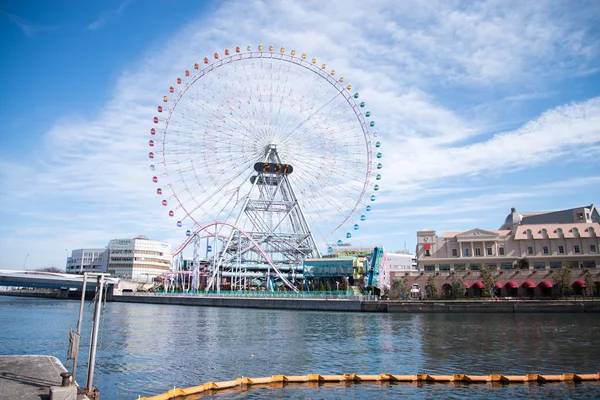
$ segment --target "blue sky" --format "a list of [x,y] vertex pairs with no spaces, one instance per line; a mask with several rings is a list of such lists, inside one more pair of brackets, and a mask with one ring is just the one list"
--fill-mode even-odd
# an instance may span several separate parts
[[596,1],[480,1],[335,1],[135,1],[4,1],[0,3],[0,28],[4,43],[0,77],[5,96],[0,113],[5,125],[0,140],[0,195],[5,205],[0,213],[0,269],[21,269],[28,253],[27,268],[64,265],[66,254],[76,247],[104,247],[110,239],[142,234],[178,245],[183,237],[157,203],[148,176],[146,123],[166,89],[182,71],[217,50],[260,43],[293,48],[323,60],[349,78],[373,108],[385,147],[385,177],[374,216],[353,241],[362,245],[383,243],[389,250],[415,247],[417,229],[430,228],[441,232],[473,229],[498,229],[512,206],[521,211],[560,209],[598,202],[600,189],[600,29],[596,22],[600,7]]

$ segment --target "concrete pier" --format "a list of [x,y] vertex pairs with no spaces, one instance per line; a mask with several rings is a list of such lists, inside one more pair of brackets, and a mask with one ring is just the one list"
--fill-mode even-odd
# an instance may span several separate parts
[[233,297],[174,295],[116,295],[112,297],[114,302],[219,307],[301,310],[322,311],[333,311],[387,313],[534,313],[600,313],[600,301],[582,300],[539,301],[513,300],[491,301],[487,300],[439,301],[386,301],[338,299],[284,298]]
[[66,368],[56,357],[39,355],[21,355],[19,356],[0,356],[0,399],[49,400],[74,399],[83,400],[88,398],[82,395],[77,395],[77,386],[62,387],[62,380],[61,373],[67,372]]

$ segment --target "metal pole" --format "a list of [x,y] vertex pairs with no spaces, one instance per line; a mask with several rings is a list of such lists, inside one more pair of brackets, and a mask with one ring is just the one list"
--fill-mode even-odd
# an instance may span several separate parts
[[94,319],[92,333],[88,363],[87,388],[88,393],[93,393],[93,378],[97,346],[97,339],[99,327],[104,285],[104,275],[98,276],[96,301],[94,309]]
[[[77,327],[77,334],[78,338],[80,338],[82,322],[84,307],[87,279],[87,272],[84,272],[83,277],[82,290],[82,294],[80,304],[79,317]],[[77,346],[74,357],[73,363],[73,367],[72,380],[74,384],[76,381],[76,376],[78,356],[79,346]],[[78,343],[79,345],[79,340]]]

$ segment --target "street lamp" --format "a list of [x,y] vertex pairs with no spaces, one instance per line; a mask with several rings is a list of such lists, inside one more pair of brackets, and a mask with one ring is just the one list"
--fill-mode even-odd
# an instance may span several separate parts
[[27,254],[24,261],[24,265],[23,269],[25,270],[26,268],[27,260],[30,254]]

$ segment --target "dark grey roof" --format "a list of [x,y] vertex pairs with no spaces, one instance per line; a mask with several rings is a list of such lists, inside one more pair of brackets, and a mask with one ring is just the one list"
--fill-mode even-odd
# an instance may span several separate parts
[[531,215],[524,214],[520,224],[522,225],[541,224],[566,223],[570,223],[583,222],[576,219],[575,214],[577,210],[582,210],[585,208],[593,210],[592,220],[594,216],[598,219],[598,213],[593,204],[585,206],[569,209],[543,213],[538,213]]

